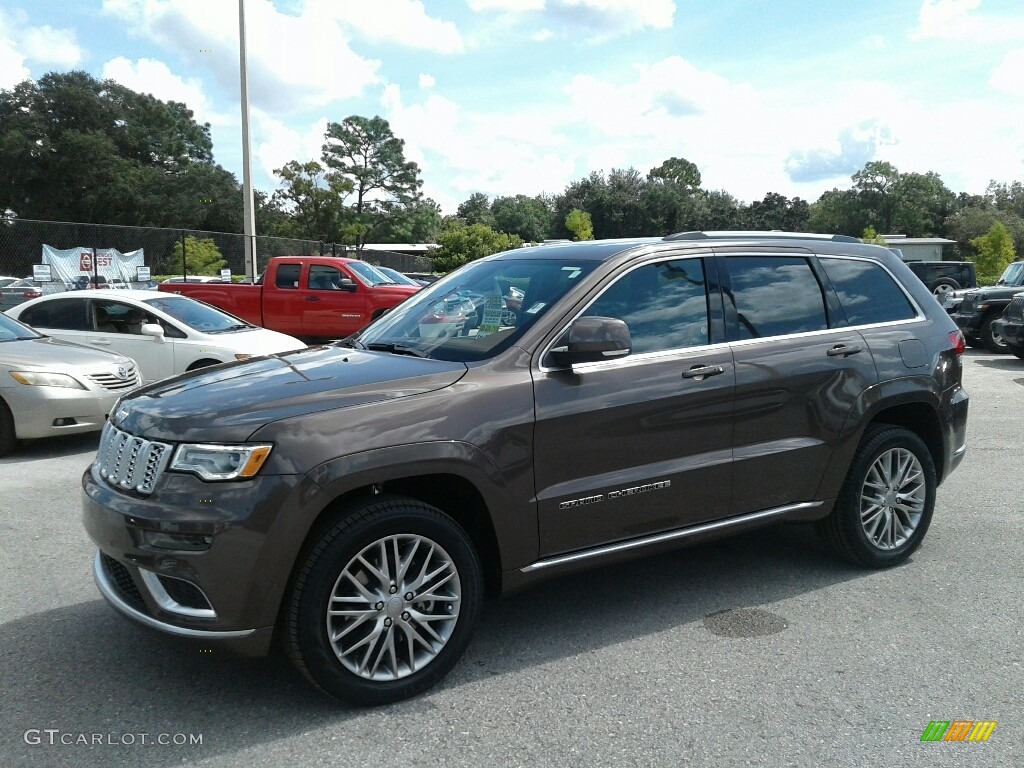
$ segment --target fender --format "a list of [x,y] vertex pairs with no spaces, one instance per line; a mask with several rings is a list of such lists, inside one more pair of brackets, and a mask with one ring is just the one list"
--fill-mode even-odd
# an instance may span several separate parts
[[[897,378],[878,383],[866,389],[857,399],[846,420],[816,494],[815,499],[828,499],[837,497],[858,446],[866,429],[879,413],[890,408],[903,405],[926,405],[937,427],[942,396],[932,376],[922,375]],[[941,472],[942,462],[936,462],[936,469]]]

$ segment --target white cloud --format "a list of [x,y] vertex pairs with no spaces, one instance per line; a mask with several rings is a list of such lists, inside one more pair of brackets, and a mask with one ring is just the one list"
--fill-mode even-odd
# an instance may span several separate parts
[[969,16],[971,11],[976,10],[980,4],[981,0],[923,0],[919,12],[919,26],[916,34],[917,38],[947,38],[964,36],[968,27],[977,22]]
[[75,41],[74,32],[66,29],[55,29],[48,25],[34,27],[28,24],[28,17],[22,10],[6,11],[0,7],[0,88],[9,88],[32,77],[27,61],[58,68],[72,68],[82,60],[82,51]]
[[56,29],[47,25],[39,27],[33,27],[26,30],[23,37],[24,46],[27,58],[44,65],[51,65],[63,68],[71,68],[79,64],[83,57],[81,50],[75,41],[75,35],[72,30]]
[[279,120],[261,110],[254,110],[252,114],[256,134],[260,137],[253,152],[261,168],[269,178],[274,178],[274,171],[293,160],[303,163],[313,160],[320,162],[328,119],[322,117],[308,126],[305,130],[299,131],[289,127]]
[[[349,47],[347,33],[334,18],[310,10],[297,17],[279,12],[269,0],[249,0],[246,9],[247,59],[251,102],[282,114],[325,105],[333,101],[360,96],[368,86],[378,83],[379,62],[358,56]],[[224,91],[233,95],[238,93],[238,21],[237,4],[204,0],[104,0],[104,11],[123,22],[138,35],[151,40],[183,57],[194,67],[207,67]]]
[[145,58],[132,62],[123,56],[107,61],[102,70],[102,78],[111,79],[137,92],[150,94],[163,101],[173,101],[185,103],[192,111],[197,122],[225,125],[238,123],[238,117],[234,115],[228,116],[215,110],[203,90],[201,82],[196,79],[186,79],[174,74],[164,62]]
[[675,13],[675,0],[469,0],[469,8],[479,13],[499,12],[510,18],[516,16],[531,17],[540,16],[546,22],[541,33],[535,33],[533,39],[545,39],[555,34],[548,28],[548,24],[578,35],[580,26],[597,33],[597,39],[601,40],[646,29],[667,29],[672,27]]
[[419,87],[422,89],[428,89],[432,88],[436,85],[436,81],[434,77],[430,75],[426,74],[420,74],[418,81]]
[[425,50],[443,54],[460,53],[464,48],[461,36],[457,28],[452,22],[439,20],[428,16],[422,0],[376,0],[372,2],[339,2],[335,0],[308,0],[302,15],[332,19],[343,27],[353,30],[358,36],[376,43],[396,44],[407,48]]
[[992,87],[1017,98],[1024,99],[1024,49],[1017,49],[1006,54],[1000,64],[992,71],[989,82]]

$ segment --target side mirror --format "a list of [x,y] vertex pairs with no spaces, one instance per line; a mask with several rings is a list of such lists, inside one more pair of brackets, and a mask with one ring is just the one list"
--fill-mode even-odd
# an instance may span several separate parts
[[342,278],[337,285],[338,289],[346,291],[353,292],[357,290],[356,283],[352,280],[348,278]]
[[551,349],[549,356],[552,363],[559,367],[571,367],[578,364],[611,360],[629,355],[633,349],[628,327],[624,321],[613,318],[596,316],[578,318],[569,328],[558,346]]
[[164,331],[162,326],[156,323],[146,323],[141,326],[140,331],[141,335],[150,336],[162,341],[164,336]]

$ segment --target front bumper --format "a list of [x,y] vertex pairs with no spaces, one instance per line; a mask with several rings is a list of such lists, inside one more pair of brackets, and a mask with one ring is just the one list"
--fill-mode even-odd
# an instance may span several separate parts
[[[83,524],[99,550],[94,561],[94,577],[101,594],[123,615],[143,625],[174,636],[212,642],[246,655],[264,655],[269,649],[278,609],[302,540],[321,503],[319,487],[300,476],[272,475],[238,483],[205,483],[190,475],[165,473],[150,498],[115,490],[99,477],[93,465],[83,476]],[[153,547],[152,533],[186,534],[209,537],[209,547],[198,552]]]
[[[17,439],[30,439],[43,438],[63,434],[76,434],[102,430],[107,415],[119,396],[124,393],[43,386],[20,385],[13,387],[5,387],[0,392],[14,418]],[[63,421],[61,426],[54,425],[57,420]]]
[[984,315],[980,313],[975,313],[965,314],[958,311],[949,315],[965,335],[975,337],[979,334]]
[[993,329],[1000,334],[1002,338],[1010,348],[1016,352],[1024,352],[1024,323],[1018,320],[1008,320],[1004,318],[993,321]]

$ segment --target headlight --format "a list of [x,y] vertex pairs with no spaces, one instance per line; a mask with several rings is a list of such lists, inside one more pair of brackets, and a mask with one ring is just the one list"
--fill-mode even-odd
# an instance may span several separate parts
[[178,447],[168,469],[193,473],[205,481],[218,481],[250,478],[256,474],[265,462],[272,448],[270,444],[228,445],[183,444]]
[[11,376],[20,383],[26,385],[45,386],[71,388],[86,389],[84,385],[70,375],[59,373],[52,373],[26,371],[22,372],[10,372]]

